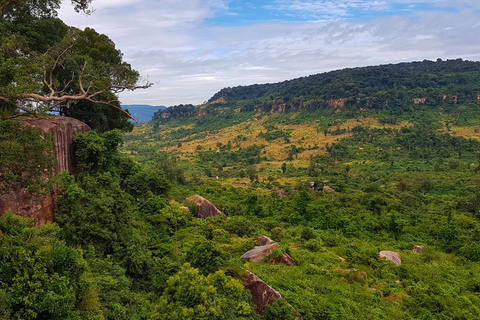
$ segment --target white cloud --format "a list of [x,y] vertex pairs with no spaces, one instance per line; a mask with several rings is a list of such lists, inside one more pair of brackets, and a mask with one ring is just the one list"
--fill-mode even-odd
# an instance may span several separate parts
[[[125,59],[145,78],[158,83],[150,89],[126,93],[119,96],[125,104],[142,103],[171,105],[185,103],[202,103],[223,87],[281,81],[335,69],[437,58],[459,58],[480,60],[480,40],[477,36],[480,14],[472,10],[461,10],[468,3],[475,5],[475,1],[449,1],[451,7],[456,7],[457,11],[433,11],[417,12],[408,16],[399,15],[358,22],[344,20],[316,22],[283,22],[231,27],[206,26],[202,22],[218,10],[227,8],[222,1],[187,0],[183,1],[136,1],[134,5],[125,0],[126,7],[102,7],[89,17],[67,13],[66,8],[73,12],[69,6],[62,8],[61,18],[69,24],[79,26],[90,26],[110,37],[125,55]],[[343,1],[346,6],[364,8],[395,3],[416,4],[412,0],[378,1],[351,1]],[[317,10],[314,3],[334,6],[337,0],[310,1],[310,10]],[[307,1],[282,2],[293,5],[307,4]]]

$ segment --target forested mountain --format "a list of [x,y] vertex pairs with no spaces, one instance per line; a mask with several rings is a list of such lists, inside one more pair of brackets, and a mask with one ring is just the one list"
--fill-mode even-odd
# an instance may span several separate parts
[[283,112],[292,110],[340,107],[351,113],[367,110],[374,111],[378,110],[387,111],[397,116],[410,111],[410,107],[421,104],[435,108],[454,103],[464,103],[477,100],[480,93],[480,62],[466,61],[460,59],[444,61],[440,59],[436,61],[427,61],[395,64],[367,67],[346,69],[308,76],[279,83],[243,86],[222,89],[211,98],[205,106],[180,105],[158,112],[155,117],[159,119],[168,117],[213,114],[234,109],[238,112],[254,111],[265,112]]

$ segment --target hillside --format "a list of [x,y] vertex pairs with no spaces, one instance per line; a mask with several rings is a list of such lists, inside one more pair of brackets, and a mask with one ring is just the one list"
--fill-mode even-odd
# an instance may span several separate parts
[[[208,241],[215,243],[231,257],[230,264],[252,271],[275,288],[307,319],[412,319],[479,318],[480,314],[476,306],[480,301],[479,191],[480,141],[478,70],[479,63],[453,60],[350,69],[273,84],[223,89],[205,106],[182,105],[156,113],[156,119],[125,135],[126,144],[120,152],[152,170],[165,170],[167,177],[176,184],[170,196],[178,202],[193,194],[199,194],[210,200],[228,217],[224,220],[211,220],[207,225],[214,231]],[[280,243],[280,251],[291,255],[299,266],[240,262],[240,243],[260,234],[265,234]],[[383,250],[399,252],[403,263],[397,267],[378,257]],[[301,96],[304,102],[318,100],[317,106],[295,109],[293,99]],[[282,98],[285,109],[279,109],[271,102]],[[417,245],[426,246],[422,253],[412,250]],[[263,108],[253,102],[270,100]],[[355,89],[345,90],[347,78]],[[452,302],[462,300],[461,306]]]
[[329,72],[272,84],[243,86],[222,89],[211,98],[206,105],[197,106],[189,105],[174,106],[162,111],[157,112],[154,118],[161,121],[170,117],[177,117],[226,114],[242,112],[284,112],[300,110],[314,110],[321,109],[325,112],[341,112],[343,117],[354,118],[361,114],[381,113],[392,121],[410,113],[412,107],[421,106],[431,109],[443,108],[448,112],[455,105],[477,101],[480,93],[480,62],[458,60],[416,62],[348,69]]
[[[56,192],[54,223],[33,228],[31,219],[6,212],[0,219],[0,318],[30,319],[229,319],[253,320],[480,319],[480,103],[472,92],[477,63],[455,60],[363,68],[356,70],[364,75],[369,69],[371,82],[361,82],[371,93],[359,100],[389,102],[374,108],[350,96],[309,96],[308,101],[318,100],[318,105],[300,109],[286,108],[251,108],[249,95],[234,94],[235,89],[203,106],[182,105],[156,113],[156,119],[133,128],[132,132],[122,134],[119,130],[100,132],[92,130],[73,137],[77,176],[65,172],[44,180],[45,170],[39,163],[54,165],[52,149],[53,137],[22,126],[18,120],[0,121],[0,144],[9,152],[0,152],[1,186],[14,190],[22,183],[38,186],[36,192],[44,192],[47,186]],[[380,90],[383,71],[389,74],[403,69],[419,87],[430,67],[451,66],[440,88],[411,88]],[[350,74],[354,68],[317,76],[321,78]],[[341,92],[344,81],[331,81],[330,90]],[[279,92],[275,99],[287,100]],[[263,89],[283,84],[258,86]]]

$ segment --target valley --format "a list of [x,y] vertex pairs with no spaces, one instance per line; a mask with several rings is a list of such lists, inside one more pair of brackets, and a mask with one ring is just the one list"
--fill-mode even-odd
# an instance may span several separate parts
[[[480,127],[476,63],[453,60],[338,71],[308,78],[277,84],[223,89],[203,106],[175,106],[156,112],[151,122],[135,126],[132,131],[90,131],[76,135],[73,142],[79,173],[76,177],[65,172],[50,180],[59,191],[53,224],[30,229],[31,220],[7,212],[0,222],[3,260],[0,296],[8,313],[26,315],[15,295],[17,283],[27,286],[30,278],[9,277],[22,271],[40,280],[35,283],[49,294],[37,296],[38,306],[27,309],[49,315],[102,319],[342,319],[475,319],[480,317]],[[54,304],[66,293],[54,286],[67,283],[68,308]],[[436,79],[428,86],[415,78],[397,76],[408,69],[422,79]],[[381,82],[360,82],[367,76],[372,80],[378,72]],[[346,94],[345,78],[355,90]],[[441,76],[462,81],[442,82]],[[318,88],[317,98],[307,88]],[[21,260],[26,251],[33,260]],[[300,80],[302,85],[284,89]],[[252,250],[263,254],[251,258]],[[305,88],[300,99],[298,89]]]

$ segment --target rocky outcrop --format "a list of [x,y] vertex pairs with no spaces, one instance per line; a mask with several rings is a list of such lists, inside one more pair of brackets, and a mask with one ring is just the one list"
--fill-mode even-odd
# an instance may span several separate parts
[[222,216],[222,212],[215,207],[211,202],[204,198],[198,195],[195,195],[188,198],[183,201],[183,204],[190,203],[194,203],[198,208],[198,213],[196,217],[197,218],[205,219],[206,218],[214,216]]
[[414,98],[413,100],[414,104],[418,105],[420,104],[424,104],[426,102],[426,98]]
[[243,278],[243,283],[244,287],[250,291],[252,295],[252,305],[256,306],[256,312],[262,315],[266,312],[268,305],[271,305],[275,301],[284,297],[277,291],[267,284],[253,273],[248,271],[248,272]]
[[273,192],[277,192],[278,195],[282,198],[287,195],[286,192],[285,192],[282,190],[276,187],[272,187],[271,191]]
[[271,109],[271,113],[285,112],[286,106],[286,104],[280,104],[278,105],[272,105]]
[[[265,314],[267,307],[277,300],[280,299],[284,299],[282,295],[277,291],[267,284],[257,276],[251,272],[247,270],[247,274],[242,277],[243,284],[245,288],[251,292],[252,298],[251,302],[256,308],[256,312],[261,315]],[[292,307],[293,311],[296,315],[296,320],[301,320],[303,319],[299,313]]]
[[74,118],[55,116],[47,116],[49,117],[31,118],[22,118],[19,120],[26,124],[40,129],[51,134],[55,139],[54,154],[57,160],[56,175],[66,170],[73,174],[77,173],[74,160],[73,140],[73,136],[79,133],[84,133],[90,131],[90,127],[84,123]]
[[273,240],[268,237],[263,235],[259,235],[258,237],[254,239],[254,240],[258,242],[262,245],[266,245],[267,244],[273,243]]
[[444,95],[443,97],[443,101],[450,102],[452,102],[456,104],[458,101],[458,96],[456,95]]
[[338,99],[330,99],[326,101],[327,105],[331,107],[344,107],[347,99],[345,98],[342,98]]
[[11,210],[13,213],[24,217],[33,218],[33,226],[36,227],[53,222],[55,205],[55,196],[53,192],[51,194],[43,195],[31,196],[27,188],[22,188],[0,196],[0,216],[4,215],[6,211]]
[[291,257],[291,256],[287,254],[281,253],[281,255],[268,261],[271,264],[284,264],[288,266],[296,266],[297,264]]
[[[258,262],[263,261],[265,257],[269,255],[276,249],[280,249],[278,244],[273,242],[273,240],[268,237],[263,235],[259,235],[255,240],[261,244],[261,246],[257,246],[253,249],[248,251],[240,257],[250,262]],[[278,256],[270,259],[267,263],[274,264],[284,264],[290,266],[295,266],[298,264],[287,254],[282,253]]]
[[417,252],[417,253],[421,253],[424,250],[425,246],[421,245],[414,245],[413,250]]
[[247,252],[241,256],[241,259],[245,259],[251,262],[258,262],[262,261],[265,257],[265,256],[270,255],[273,251],[275,249],[279,249],[279,245],[276,243],[272,243],[274,244],[268,244],[260,246],[257,246],[253,249]]
[[396,266],[400,266],[402,263],[401,258],[399,253],[391,251],[382,251],[378,254],[380,258],[384,258],[389,261],[390,261],[396,265]]
[[[18,120],[30,126],[38,128],[51,134],[55,139],[54,155],[57,161],[56,174],[60,173],[66,170],[74,174],[77,172],[74,161],[73,140],[73,136],[78,133],[84,133],[91,129],[84,123],[75,119],[66,117],[50,116],[36,118],[19,118]],[[0,216],[9,210],[18,215],[25,217],[33,218],[33,226],[37,227],[41,225],[53,222],[56,199],[54,190],[47,190],[47,194],[43,195],[31,195],[27,188],[22,188],[0,196]]]

